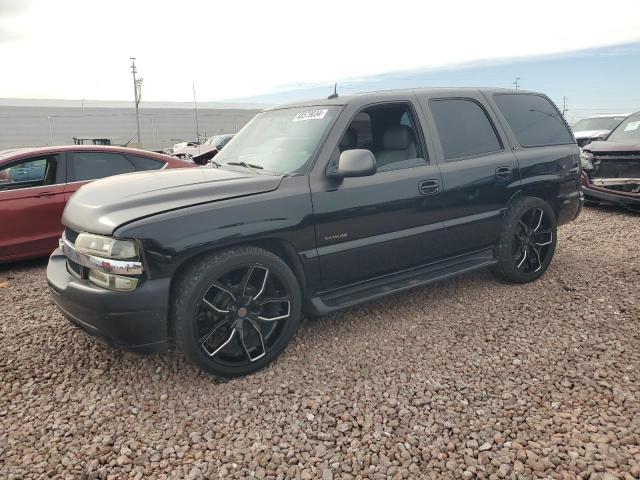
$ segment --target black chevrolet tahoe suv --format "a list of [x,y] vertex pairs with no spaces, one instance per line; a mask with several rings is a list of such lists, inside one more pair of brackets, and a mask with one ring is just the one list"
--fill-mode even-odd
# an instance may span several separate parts
[[264,110],[243,128],[207,168],[135,173],[108,178],[82,187],[69,202],[62,217],[66,230],[48,264],[47,275],[52,295],[65,316],[78,327],[108,345],[140,352],[157,352],[173,344],[202,369],[225,378],[250,373],[270,363],[281,353],[298,328],[302,315],[320,315],[484,267],[508,282],[525,283],[538,279],[550,265],[557,244],[556,226],[577,218],[582,208],[579,149],[562,115],[544,94],[500,89],[419,89],[333,97]]

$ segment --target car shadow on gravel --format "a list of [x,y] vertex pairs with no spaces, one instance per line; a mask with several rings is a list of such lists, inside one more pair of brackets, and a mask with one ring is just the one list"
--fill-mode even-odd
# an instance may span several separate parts
[[26,270],[29,270],[42,268],[46,268],[48,261],[48,257],[43,258],[32,259],[0,264],[0,275],[6,274],[6,272],[10,272],[12,274]]

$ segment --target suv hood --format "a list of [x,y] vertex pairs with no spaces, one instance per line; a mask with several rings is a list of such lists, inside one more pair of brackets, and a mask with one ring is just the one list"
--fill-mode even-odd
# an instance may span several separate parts
[[233,170],[206,168],[191,168],[126,174],[105,178],[83,186],[69,200],[63,214],[62,223],[75,230],[107,235],[111,235],[117,227],[137,219],[176,209],[271,191],[278,188],[284,176],[259,175]]

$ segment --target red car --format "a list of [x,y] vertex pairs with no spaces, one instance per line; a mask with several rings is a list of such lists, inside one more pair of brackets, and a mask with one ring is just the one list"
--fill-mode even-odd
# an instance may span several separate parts
[[63,229],[61,218],[66,202],[77,189],[90,181],[109,176],[138,171],[171,168],[196,167],[191,163],[165,155],[136,149],[106,146],[64,146],[58,147],[29,148],[0,151],[0,263],[21,259],[47,256],[56,248]]

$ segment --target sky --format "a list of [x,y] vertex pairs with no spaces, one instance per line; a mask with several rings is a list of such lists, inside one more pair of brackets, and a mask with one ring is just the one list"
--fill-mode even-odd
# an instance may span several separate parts
[[[329,0],[216,1],[82,0],[0,0],[0,98],[43,98],[124,100],[133,96],[129,57],[135,56],[143,85],[143,101],[191,101],[193,80],[199,100],[208,101],[258,97],[265,94],[347,80],[377,78],[391,72],[447,72],[452,85],[465,84],[462,71],[477,73],[477,68],[527,63],[532,60],[553,58],[577,51],[584,59],[592,51],[607,57],[607,47],[640,43],[640,0],[597,0],[517,2],[500,0],[435,2],[397,0],[393,2]],[[521,76],[523,85],[531,89],[531,74],[511,69],[495,80],[496,86],[509,86],[512,77]],[[617,90],[616,78],[611,78],[607,88]],[[580,76],[580,82],[588,86],[588,79]],[[578,68],[573,74],[577,77],[582,75]]]
[[[629,44],[594,48],[558,54],[475,62],[443,68],[422,68],[347,78],[338,82],[337,90],[340,95],[362,92],[403,88],[460,86],[465,87],[489,86],[513,89],[516,76],[520,88],[544,92],[564,111],[568,120],[572,123],[587,116],[608,113],[628,113],[640,111],[640,89],[637,82],[640,77],[640,41]],[[275,104],[327,96],[334,88],[334,83],[319,83],[285,85],[259,95],[241,100],[261,104]]]

